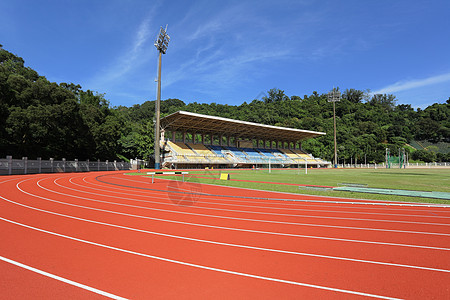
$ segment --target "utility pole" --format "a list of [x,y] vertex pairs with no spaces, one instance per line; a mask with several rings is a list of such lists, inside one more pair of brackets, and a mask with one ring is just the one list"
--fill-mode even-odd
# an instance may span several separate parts
[[155,169],[161,169],[160,144],[160,113],[161,91],[161,70],[162,54],[166,53],[168,45],[170,38],[167,34],[167,24],[164,30],[161,26],[160,31],[154,44],[157,49],[159,53],[158,66],[157,93],[157,98],[155,108],[155,142],[154,146],[155,164]]
[[338,88],[333,88],[333,90],[328,93],[328,102],[333,102],[333,109],[334,129],[334,168],[337,168],[337,150],[336,131],[336,126],[335,107],[335,103],[340,101],[340,98],[341,94]]

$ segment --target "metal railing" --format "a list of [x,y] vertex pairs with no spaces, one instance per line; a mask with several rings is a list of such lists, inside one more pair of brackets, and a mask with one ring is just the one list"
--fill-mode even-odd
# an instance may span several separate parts
[[43,173],[75,172],[105,171],[126,170],[130,170],[132,166],[129,162],[120,162],[114,161],[110,162],[107,160],[103,162],[99,160],[95,161],[85,160],[87,161],[80,161],[77,159],[73,160],[65,160],[67,159],[57,160],[52,159],[47,160],[43,160],[39,158],[35,160],[30,160],[26,157],[19,159],[13,159],[11,155],[6,158],[0,158],[0,175],[36,174]]

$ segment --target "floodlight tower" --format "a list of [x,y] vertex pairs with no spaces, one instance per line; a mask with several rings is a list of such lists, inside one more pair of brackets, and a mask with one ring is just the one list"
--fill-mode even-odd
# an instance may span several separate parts
[[158,35],[156,40],[154,44],[159,52],[158,68],[157,91],[157,98],[155,108],[155,143],[154,147],[155,157],[155,169],[161,169],[160,160],[161,160],[160,153],[160,112],[161,90],[161,68],[162,54],[166,53],[168,45],[170,38],[167,34],[167,24],[165,30],[161,27]]
[[334,167],[337,168],[337,150],[336,131],[336,127],[335,108],[335,103],[340,101],[341,94],[338,88],[333,88],[333,90],[328,93],[328,102],[333,102],[333,109],[334,129]]

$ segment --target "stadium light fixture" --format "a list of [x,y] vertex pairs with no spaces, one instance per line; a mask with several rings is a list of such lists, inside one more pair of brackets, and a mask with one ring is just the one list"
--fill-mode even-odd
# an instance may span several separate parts
[[336,131],[336,127],[335,108],[335,103],[340,101],[341,95],[341,94],[338,88],[333,88],[333,90],[328,93],[328,102],[333,102],[333,109],[334,129],[334,167],[337,168],[337,150]]
[[157,49],[159,53],[158,68],[157,91],[157,98],[155,108],[155,143],[154,147],[155,157],[155,169],[161,169],[160,144],[160,113],[161,91],[161,70],[162,54],[166,53],[170,39],[170,38],[167,34],[167,24],[165,30],[161,27],[155,42],[154,44]]

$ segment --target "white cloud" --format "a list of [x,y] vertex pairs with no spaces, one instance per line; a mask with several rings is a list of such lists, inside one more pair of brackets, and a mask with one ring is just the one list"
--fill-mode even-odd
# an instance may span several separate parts
[[149,36],[149,26],[150,18],[147,18],[141,23],[137,32],[133,47],[133,53],[137,53],[142,47],[142,46],[147,40]]
[[151,23],[153,14],[149,14],[139,25],[136,31],[131,36],[133,37],[130,43],[131,45],[108,67],[107,67],[95,75],[89,82],[87,86],[96,90],[101,89],[109,89],[125,79],[128,75],[141,66],[150,59],[149,54],[144,52],[149,46],[149,42],[153,42],[153,33],[149,30]]
[[145,18],[141,23],[138,30],[135,34],[135,37],[131,49],[119,58],[114,67],[107,71],[106,74],[103,74],[104,78],[108,80],[116,79],[123,76],[136,66],[137,63],[142,63],[142,52],[144,45],[148,40],[150,36],[148,27],[149,29],[150,18]]
[[[181,59],[182,63],[177,65],[171,65],[164,74],[162,83],[164,88],[183,81],[190,81],[189,90],[196,88],[204,93],[214,94],[225,87],[229,88],[246,80],[255,80],[242,75],[256,68],[261,69],[265,62],[274,59],[283,59],[292,54],[292,47],[288,46],[279,36],[281,31],[278,26],[272,27],[266,19],[258,17],[248,4],[239,3],[210,15],[206,14],[201,7],[193,8],[182,21],[183,27],[178,24],[174,25],[181,39],[174,42],[178,49],[185,49],[182,54],[175,49],[171,50],[174,60]],[[274,44],[274,37],[278,39]],[[246,26],[250,22],[252,26]],[[253,32],[257,27],[257,33]],[[205,17],[199,18],[200,15]]]
[[391,85],[385,87],[373,92],[373,94],[385,94],[399,92],[413,89],[417,88],[436,84],[445,82],[450,81],[450,73],[446,73],[444,74],[430,77],[422,79],[401,81],[395,83]]

